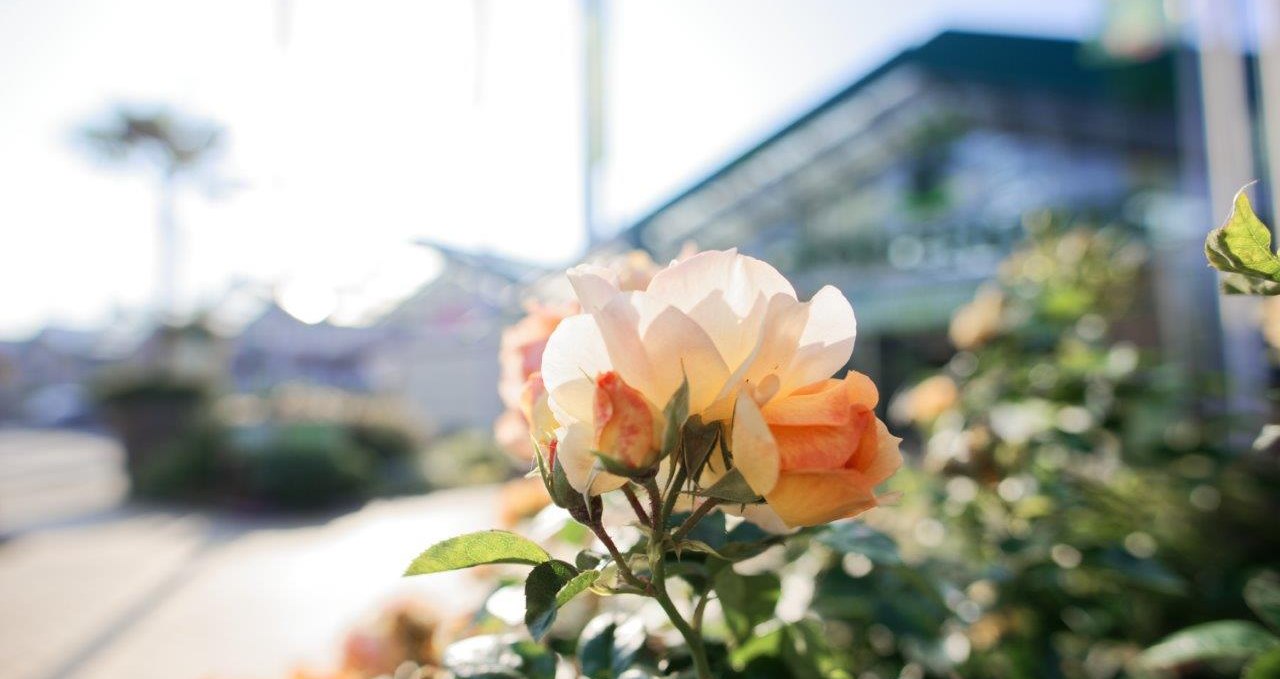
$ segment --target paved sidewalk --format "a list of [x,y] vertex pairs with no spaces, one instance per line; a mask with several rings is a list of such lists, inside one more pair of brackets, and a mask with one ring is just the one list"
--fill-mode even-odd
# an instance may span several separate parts
[[309,522],[117,508],[100,509],[92,516],[26,530],[0,544],[0,676],[6,679],[189,679],[282,679],[298,665],[332,667],[346,629],[386,601],[405,594],[417,594],[445,608],[474,606],[483,594],[482,586],[465,572],[411,579],[399,577],[405,565],[426,545],[454,534],[493,526],[495,487],[481,487],[375,502],[341,517]]
[[123,452],[115,441],[103,436],[67,431],[0,429],[0,537],[54,521],[70,519],[118,507],[124,499],[127,489],[127,480],[123,470]]

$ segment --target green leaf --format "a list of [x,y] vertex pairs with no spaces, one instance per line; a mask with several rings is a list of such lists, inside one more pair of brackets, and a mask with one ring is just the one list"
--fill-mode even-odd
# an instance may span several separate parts
[[649,649],[642,619],[617,613],[599,615],[587,623],[580,636],[576,655],[582,674],[590,679],[610,679],[634,676],[634,672],[640,672],[640,676],[657,676],[657,659]]
[[695,494],[708,497],[712,497],[735,504],[753,504],[763,500],[748,484],[739,469],[735,468],[730,470],[709,487],[695,492]]
[[1220,286],[1222,293],[1230,295],[1256,295],[1269,296],[1280,295],[1280,282],[1271,281],[1252,277],[1237,273],[1224,273],[1221,279]]
[[830,679],[850,679],[851,675],[842,665],[839,655],[833,650],[818,620],[808,619],[796,622],[785,627],[792,642],[783,647],[783,659],[789,665],[796,676],[818,676]]
[[688,418],[689,402],[689,386],[686,374],[680,385],[663,410],[665,426],[661,455],[662,459],[673,453],[679,446],[685,422]]
[[1280,648],[1275,648],[1253,659],[1245,669],[1242,675],[1242,679],[1274,679],[1280,676]]
[[1208,234],[1205,243],[1205,254],[1211,266],[1225,273],[1239,274],[1247,278],[1243,281],[1234,277],[1224,282],[1224,289],[1230,292],[1248,292],[1262,294],[1275,294],[1276,287],[1267,283],[1280,283],[1280,260],[1272,250],[1270,229],[1254,214],[1246,193],[1247,185],[1237,193],[1233,202],[1233,208],[1226,221]]
[[589,550],[582,550],[575,556],[575,566],[581,571],[585,571],[595,569],[603,560],[603,556]]
[[491,679],[502,678],[525,679],[555,679],[557,660],[555,654],[536,643],[509,634],[476,636],[459,641],[449,646],[444,653],[443,666],[459,679]]
[[864,555],[874,563],[885,564],[901,564],[901,559],[895,541],[889,536],[874,529],[864,523],[855,521],[847,521],[831,525],[818,535],[819,542],[842,554],[854,553]]
[[1172,668],[1188,662],[1221,659],[1232,659],[1245,660],[1280,645],[1280,640],[1261,627],[1251,622],[1231,620],[1207,623],[1191,627],[1175,633],[1143,652],[1139,658],[1142,665],[1156,669]]
[[1215,260],[1221,263],[1225,261],[1234,266],[1232,270],[1249,275],[1280,280],[1280,260],[1271,249],[1271,233],[1267,226],[1260,221],[1252,209],[1244,186],[1236,195],[1232,211],[1223,225],[1210,233]]
[[581,634],[576,655],[583,675],[591,679],[612,679],[614,675],[613,670],[613,637],[619,621],[614,615],[608,614],[593,618],[584,628]]
[[556,595],[555,602],[556,609],[562,607],[579,594],[588,589],[595,583],[600,576],[600,571],[590,570],[580,573],[563,586]]
[[718,572],[714,580],[714,588],[723,610],[726,623],[735,638],[740,644],[751,638],[753,630],[758,624],[772,618],[780,595],[780,579],[774,572],[750,576],[741,575],[726,567]]
[[1280,631],[1280,580],[1275,573],[1265,573],[1248,580],[1243,593],[1246,602],[1262,621],[1275,630]]
[[512,564],[537,565],[546,561],[551,557],[544,549],[527,539],[508,531],[486,530],[467,534],[448,539],[430,547],[412,561],[405,573],[406,576],[421,575],[472,567],[477,565],[505,563]]
[[[570,583],[574,582],[579,574],[576,568],[570,564],[557,560],[550,560],[535,567],[530,573],[525,583],[526,610],[525,621],[531,635],[536,640],[541,639],[554,621],[560,602],[560,591],[570,589]],[[591,584],[587,582],[566,597],[565,601]]]
[[[716,549],[725,543],[727,537],[726,524],[726,518],[724,512],[713,512],[704,516],[685,536],[689,539],[703,542]],[[688,512],[681,512],[671,515],[668,519],[668,527],[673,530],[684,523],[692,514]]]
[[718,548],[722,557],[732,561],[739,561],[756,556],[768,548],[785,540],[785,536],[768,533],[755,524],[748,521],[743,521],[729,531],[723,546]]

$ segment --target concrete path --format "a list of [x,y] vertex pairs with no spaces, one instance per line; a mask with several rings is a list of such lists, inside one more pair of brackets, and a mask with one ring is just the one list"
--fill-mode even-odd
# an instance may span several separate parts
[[55,521],[80,517],[117,507],[123,500],[127,489],[127,480],[122,470],[123,454],[118,444],[106,437],[76,432],[35,430],[0,430],[0,538],[18,531]]
[[[412,579],[399,578],[404,566],[426,545],[450,535],[493,526],[495,488],[483,487],[377,502],[343,516],[310,522],[100,506],[78,519],[61,510],[55,523],[34,520],[40,512],[14,512],[6,516],[25,517],[29,524],[0,545],[0,677],[7,679],[202,679],[282,679],[299,664],[322,668],[334,665],[345,630],[385,602],[407,594],[420,596],[444,608],[465,609],[479,603],[484,587],[464,572]],[[5,488],[4,469],[0,464],[0,488]]]

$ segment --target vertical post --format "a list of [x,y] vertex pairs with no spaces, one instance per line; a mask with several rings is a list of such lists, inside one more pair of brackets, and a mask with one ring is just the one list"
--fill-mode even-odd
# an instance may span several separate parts
[[[1211,212],[1217,222],[1228,214],[1235,192],[1254,177],[1253,148],[1244,62],[1241,47],[1244,42],[1239,1],[1198,0],[1195,20],[1199,57],[1199,70]],[[1241,419],[1241,431],[1257,428],[1251,420],[1261,413],[1265,388],[1264,354],[1257,324],[1257,301],[1248,296],[1220,296],[1218,307],[1222,336],[1223,363],[1228,381],[1227,404],[1230,413]]]
[[174,170],[167,168],[160,179],[157,221],[157,280],[156,284],[157,310],[163,323],[172,321],[176,313],[176,287],[178,239],[175,210],[175,192],[176,186]]
[[584,145],[583,190],[584,225],[587,249],[591,248],[598,242],[599,214],[598,202],[604,152],[604,125],[603,18],[602,0],[582,0],[583,60],[583,85]]
[[1280,0],[1256,0],[1254,26],[1258,49],[1258,68],[1259,112],[1256,118],[1261,122],[1263,140],[1268,167],[1264,168],[1270,202],[1269,215],[1273,221],[1280,217]]

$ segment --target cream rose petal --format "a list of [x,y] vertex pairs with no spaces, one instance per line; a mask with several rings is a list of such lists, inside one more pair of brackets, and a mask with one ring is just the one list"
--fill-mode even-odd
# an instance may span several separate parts
[[611,269],[591,264],[582,264],[569,269],[566,274],[574,291],[579,303],[586,312],[593,312],[602,308],[614,297],[619,294],[618,274]]
[[799,388],[830,377],[846,365],[852,353],[856,335],[856,321],[853,310],[847,298],[837,289],[831,286],[824,286],[810,301],[807,322],[800,336],[798,347],[789,367],[783,372],[781,394],[785,395]]
[[558,440],[556,458],[564,468],[566,476],[571,486],[580,492],[587,492],[587,483],[591,482],[590,494],[597,495],[619,488],[627,483],[627,479],[601,471],[595,471],[597,459],[592,451],[593,427],[583,421],[560,427],[556,432]]
[[[734,407],[739,390],[745,385],[760,385],[789,365],[796,349],[796,344],[808,314],[808,306],[784,294],[776,294],[769,300],[766,311],[759,319],[759,327],[752,329],[751,333],[755,338],[755,345],[727,381],[706,414],[708,419],[726,419]],[[774,379],[775,384],[781,385],[780,379]]]
[[595,319],[587,314],[579,314],[563,320],[550,337],[543,355],[542,377],[549,396],[549,404],[558,421],[578,421],[593,422],[594,378],[599,374],[613,369],[605,343]]
[[761,325],[768,307],[768,299],[764,294],[759,295],[747,315],[740,315],[734,311],[726,300],[722,290],[715,290],[688,311],[688,316],[701,326],[712,339],[725,364],[733,371],[741,366],[758,343]]
[[777,445],[754,399],[744,390],[739,393],[734,411],[731,439],[734,466],[739,470],[750,487],[756,492],[762,495],[769,493],[778,481],[780,462]]
[[703,328],[675,307],[664,306],[638,292],[632,301],[640,307],[642,341],[651,371],[651,381],[646,395],[657,408],[663,408],[686,377],[690,382],[690,413],[697,413],[709,405],[729,377],[730,372],[711,339]]
[[749,313],[757,298],[762,294],[767,298],[780,293],[795,297],[794,288],[775,268],[759,260],[738,254],[735,248],[724,251],[705,251],[672,265],[655,275],[646,291],[655,298],[687,312],[693,309],[714,291],[722,291],[725,301],[737,316],[743,317]]

